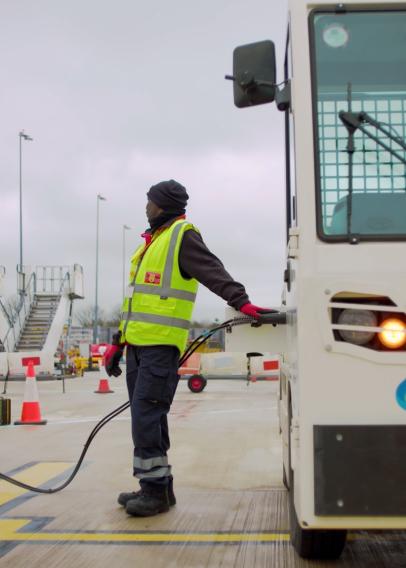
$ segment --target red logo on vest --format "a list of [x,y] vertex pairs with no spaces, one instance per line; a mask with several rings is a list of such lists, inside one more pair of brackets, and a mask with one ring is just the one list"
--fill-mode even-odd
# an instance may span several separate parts
[[152,272],[146,272],[145,276],[144,283],[151,284],[159,285],[161,280],[161,275],[160,273]]

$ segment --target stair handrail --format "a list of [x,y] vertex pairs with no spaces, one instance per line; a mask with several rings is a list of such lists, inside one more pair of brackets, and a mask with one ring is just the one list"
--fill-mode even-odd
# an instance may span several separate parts
[[[47,296],[53,296],[48,298],[49,307],[47,321],[47,328],[43,338],[41,350],[45,348],[53,325],[56,314],[58,311],[62,298],[69,298],[71,302],[70,293],[70,282],[72,278],[71,268],[67,267],[39,267],[42,268],[56,268],[59,272],[59,278],[53,278],[53,272],[51,272],[51,279],[47,279],[51,284],[51,292],[48,288]],[[37,306],[41,306],[41,298],[47,297],[40,293],[37,296]],[[66,268],[66,273],[62,276],[60,269]],[[56,289],[55,282],[59,280],[59,288]],[[68,320],[68,334],[70,327],[70,323]],[[42,291],[44,292],[45,285],[43,281],[43,287]],[[45,270],[44,272],[44,278],[45,276]]]
[[[70,304],[69,315],[67,323],[66,336],[68,342],[69,340],[71,331],[72,319],[72,309],[73,299],[70,293],[69,296]],[[68,282],[69,286],[68,290],[70,290],[71,284],[71,273],[69,270],[65,275],[65,277],[61,284],[60,290],[60,294],[61,296],[66,285]],[[74,266],[73,270],[74,272],[75,268]]]
[[37,279],[38,294],[39,293],[62,294],[66,280],[70,278],[70,267],[66,265],[37,265],[35,270]]
[[[46,335],[47,336],[53,321],[57,307],[54,309],[57,304],[59,303],[60,299],[63,294],[66,284],[70,282],[71,275],[69,269],[67,271],[61,280],[59,288],[57,292],[52,294],[57,297],[57,302],[52,302],[53,305],[51,310],[49,311],[48,316]],[[65,267],[42,266],[36,268],[63,268]],[[51,279],[51,287],[54,288],[54,284],[53,283],[55,279]],[[46,336],[45,339],[46,341]]]
[[19,339],[26,320],[31,310],[36,291],[36,276],[35,272],[32,272],[23,291],[21,292],[19,302],[14,314],[11,314],[11,320],[10,325],[2,342],[6,351],[10,352],[13,351]]
[[66,283],[70,283],[71,275],[70,270],[68,269],[64,276],[63,280],[62,280],[60,285],[59,294],[62,295],[66,285]]
[[[59,289],[57,294],[54,295],[56,295],[60,298],[63,294],[66,284],[70,282],[71,275],[70,274],[70,270],[67,270],[67,271],[64,276],[60,283]],[[48,323],[49,327],[52,323],[55,314],[54,310],[51,310],[48,315]],[[49,332],[49,328],[48,329]]]
[[[12,326],[12,319],[9,311],[6,307],[2,298],[0,296],[0,309],[4,316],[8,326],[7,328],[6,335],[7,336],[9,328]],[[6,347],[4,343],[5,339],[6,338],[0,338],[0,352],[2,352],[6,351]]]
[[11,326],[13,321],[12,316],[12,312],[9,311],[6,306],[2,298],[0,296],[0,307],[9,325]]

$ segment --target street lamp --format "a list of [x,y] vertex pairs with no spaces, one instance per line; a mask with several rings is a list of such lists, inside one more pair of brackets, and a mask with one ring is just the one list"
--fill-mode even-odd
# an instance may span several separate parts
[[131,227],[128,226],[124,224],[122,227],[123,231],[122,246],[122,261],[123,259],[122,266],[122,279],[123,299],[125,295],[125,276],[126,270],[125,272],[126,262],[126,255],[125,238],[125,234],[127,230],[131,230]]
[[18,272],[21,273],[23,272],[23,230],[22,226],[23,222],[22,213],[22,140],[33,141],[33,138],[27,134],[23,130],[19,132],[19,209],[20,225],[19,262],[19,268]]
[[94,314],[93,337],[93,343],[96,344],[98,340],[98,285],[99,251],[99,205],[100,201],[106,201],[106,199],[99,194],[97,196],[97,205],[96,228],[96,263],[95,286],[95,305]]

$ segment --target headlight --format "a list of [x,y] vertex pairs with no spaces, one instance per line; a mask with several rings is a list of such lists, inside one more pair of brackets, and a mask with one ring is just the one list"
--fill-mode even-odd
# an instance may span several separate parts
[[384,346],[391,349],[396,349],[402,347],[406,342],[406,324],[402,320],[394,318],[390,318],[382,322],[380,327],[384,329],[378,335],[379,339]]
[[[340,314],[338,318],[338,325],[344,325],[373,327],[377,327],[377,318],[375,313],[371,311],[365,310],[345,309]],[[364,345],[373,339],[375,332],[369,331],[339,330],[339,334],[344,341],[358,345]]]

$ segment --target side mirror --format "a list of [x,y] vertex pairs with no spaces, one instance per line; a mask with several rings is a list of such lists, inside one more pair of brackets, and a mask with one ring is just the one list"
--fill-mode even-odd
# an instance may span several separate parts
[[274,101],[276,88],[276,72],[275,49],[274,43],[268,39],[263,41],[236,47],[233,53],[233,76],[225,77],[234,81],[234,103],[239,108],[263,104]]

